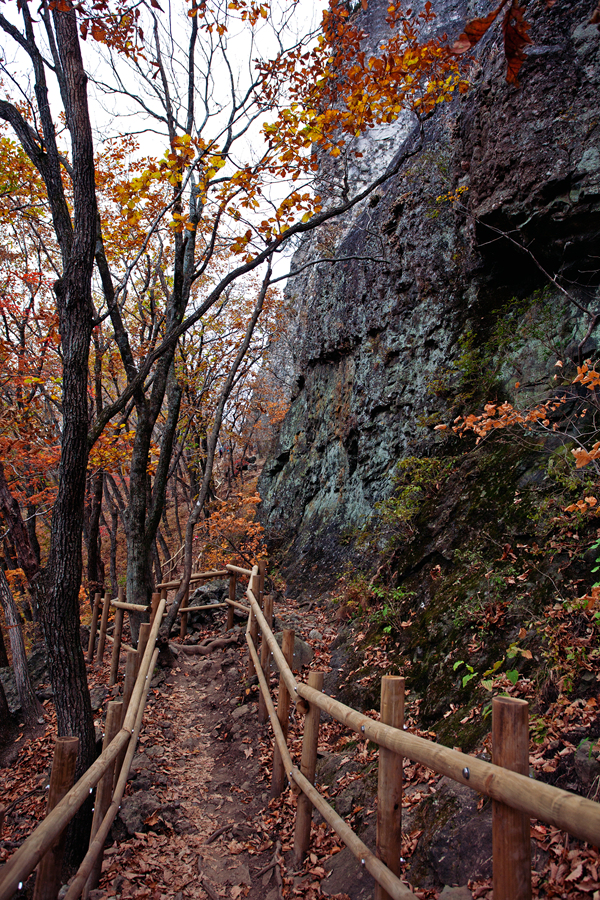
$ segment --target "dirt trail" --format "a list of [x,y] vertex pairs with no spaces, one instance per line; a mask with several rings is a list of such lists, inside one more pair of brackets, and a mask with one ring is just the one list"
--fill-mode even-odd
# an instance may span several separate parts
[[242,688],[241,649],[231,648],[200,660],[180,654],[177,665],[149,699],[145,727],[132,768],[132,794],[125,799],[118,823],[123,835],[106,852],[100,889],[93,894],[93,900],[113,896],[157,900],[193,897],[246,897],[250,900],[277,900],[278,892],[275,869],[257,875],[273,858],[275,846],[260,824],[260,814],[268,802],[268,786],[261,775],[259,759],[260,749],[256,702],[239,705]]

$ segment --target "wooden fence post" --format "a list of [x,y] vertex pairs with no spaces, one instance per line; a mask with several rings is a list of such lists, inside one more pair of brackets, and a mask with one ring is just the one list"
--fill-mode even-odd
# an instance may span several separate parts
[[[254,614],[254,610],[250,610],[250,636],[257,651],[258,649],[258,620]],[[260,592],[258,588],[259,580],[258,575],[254,574],[250,576],[250,589],[256,598],[256,602],[258,603],[258,596]],[[252,678],[253,675],[256,675],[256,671],[252,657],[249,652],[248,657],[248,678]]]
[[[377,855],[395,875],[400,876],[400,866],[402,835],[402,779],[403,761],[401,756],[383,747],[379,747],[377,818]],[[380,705],[381,723],[400,729],[404,728],[404,698],[405,678],[397,676],[383,676],[381,683],[381,701]],[[375,893],[375,900],[390,900],[390,895],[380,884],[376,884]]]
[[[111,802],[115,761],[108,766],[96,787],[94,810],[90,840],[90,847]],[[123,717],[123,701],[112,701],[108,703],[103,744],[103,750],[106,749],[120,729]],[[90,891],[96,887],[100,878],[102,866],[103,854],[101,850],[89,875],[82,894],[83,900],[87,900]]]
[[103,608],[99,634],[96,662],[98,666],[102,665],[108,622],[108,618],[110,610],[111,600],[111,593],[105,592],[103,600]]
[[137,650],[140,662],[144,655],[145,650],[147,646],[152,626],[150,623],[143,623],[140,625]]
[[[111,662],[111,669],[110,673],[109,686],[113,686],[117,681],[120,653],[124,615],[124,609],[117,607],[115,613],[113,637],[114,637]],[[124,594],[123,588],[119,588],[118,596],[118,600],[122,602]]]
[[[527,815],[495,800],[492,805],[493,877],[493,890],[494,900],[531,900],[531,854],[530,821]],[[494,764],[526,776],[529,771],[529,748],[528,705],[526,701],[508,697],[494,697],[492,704],[492,751]]]
[[99,612],[99,608],[101,600],[101,593],[96,593],[95,595],[90,628],[90,634],[86,659],[87,663],[91,663],[94,657],[95,642],[98,624]]
[[[124,720],[130,702],[140,666],[142,655],[136,650],[127,650],[126,655],[125,676],[124,678],[122,700],[123,705],[122,710],[122,720]],[[120,753],[115,762],[115,774],[114,783],[118,780],[120,772],[127,750],[127,746],[125,746]]]
[[123,717],[127,711],[139,669],[141,657],[136,650],[129,650],[126,654],[125,676],[123,690]]
[[187,630],[188,614],[184,610],[188,609],[189,599],[189,587],[185,594],[181,604],[180,610],[181,614],[180,625],[180,637],[181,639],[185,638],[187,634]]
[[[275,743],[273,760],[271,790],[271,797],[277,797],[283,792],[287,778],[282,758],[277,743]],[[277,714],[284,736],[287,742],[289,716],[290,696],[284,680],[280,672],[279,684]],[[283,631],[282,646],[282,652],[288,664],[292,669],[295,634],[294,630],[287,629]]]
[[[301,773],[314,785],[315,779],[320,718],[320,709],[312,703],[305,718],[301,760]],[[300,793],[297,804],[294,844],[294,866],[300,866],[309,847],[312,816],[312,803],[304,793]],[[310,671],[308,678],[308,686],[322,692],[324,676],[324,672]]]
[[162,596],[160,592],[153,592],[151,600],[151,609],[150,624],[153,624],[157,609],[160,602]]
[[259,569],[258,578],[258,592],[256,596],[258,602],[261,609],[263,608],[263,600],[264,596],[265,580],[267,565],[267,560],[260,560],[257,564]]
[[[270,653],[268,643],[263,635],[260,660],[262,670],[268,680]],[[264,597],[264,614],[270,628],[272,626],[273,616],[273,595],[269,594]],[[261,690],[259,696],[258,715],[259,721],[262,725],[268,720],[266,702]]]
[[[79,743],[78,737],[57,737],[55,745],[46,812],[50,812],[63,798],[73,786]],[[61,874],[65,843],[66,827],[53,845],[38,863],[33,900],[56,900],[61,882]]]
[[[229,577],[229,601],[236,601],[236,595],[237,577],[235,573],[231,573]],[[234,608],[232,605],[228,605],[226,628],[227,631],[231,630],[234,626]]]

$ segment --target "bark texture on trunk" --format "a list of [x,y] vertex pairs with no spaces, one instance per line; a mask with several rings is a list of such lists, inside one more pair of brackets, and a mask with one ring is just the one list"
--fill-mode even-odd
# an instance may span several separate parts
[[37,724],[39,718],[43,718],[44,710],[36,696],[32,683],[28,667],[21,622],[17,607],[4,571],[0,567],[0,597],[8,631],[12,657],[12,664],[23,717],[26,724],[31,727]]

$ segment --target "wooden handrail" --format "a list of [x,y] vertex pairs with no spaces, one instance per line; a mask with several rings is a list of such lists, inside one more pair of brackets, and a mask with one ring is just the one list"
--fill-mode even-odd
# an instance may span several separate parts
[[0,871],[0,900],[9,900],[18,888],[18,884],[29,876],[44,855],[67,825],[95,787],[110,764],[121,752],[135,731],[135,726],[154,652],[154,647],[166,602],[166,598],[162,598],[158,608],[158,614],[150,632],[148,643],[140,667],[123,726],[110,744],[84,774],[64,798],[48,815],[13,855]]
[[122,728],[109,746],[84,774],[64,798],[49,814],[6,863],[0,872],[0,900],[10,900],[18,888],[18,884],[26,879],[87,798],[102,776],[107,767],[118,755],[130,738],[130,732]]
[[130,603],[123,601],[115,600],[111,600],[111,606],[125,610],[145,612],[149,609],[147,605]]
[[273,655],[294,703],[297,703],[297,692],[298,686],[292,671],[289,667],[277,642],[270,627],[267,622],[252,591],[249,586],[246,592],[250,602],[252,610],[257,618],[263,638],[266,640]]
[[[134,730],[129,742],[124,760],[114,792],[111,803],[77,872],[63,900],[73,900],[80,896],[99,853],[102,849],[111,826],[118,812],[127,782],[141,727],[150,684],[150,672],[148,672],[145,679],[146,683],[145,691],[137,713]],[[159,654],[159,650],[155,649],[152,659],[150,671],[153,669]]]
[[302,683],[298,683],[298,696],[316,705],[331,716],[372,741],[473,789],[533,817],[538,818],[596,846],[600,845],[600,804],[558,788],[543,783],[409,733],[377,722],[332,698]]
[[277,715],[265,676],[260,665],[259,657],[250,635],[247,632],[246,637],[250,653],[253,658],[260,686],[263,693],[275,737],[288,775],[308,797],[312,803],[341,838],[355,856],[386,890],[394,900],[411,900],[415,895],[389,869],[384,863],[375,856],[346,823],[333,809],[311,783],[293,763]]
[[253,570],[248,569],[231,564],[227,564],[226,567],[228,573],[232,573],[239,574],[250,577],[253,573]]
[[[227,576],[229,573],[228,569],[223,569],[221,570],[216,570],[199,573],[193,573],[190,577],[190,583],[194,583],[198,581]],[[179,579],[161,583],[156,586],[156,590],[173,590],[179,588],[182,579]]]
[[283,656],[250,588],[247,594],[263,635],[267,641],[295,703],[301,698],[316,705],[349,728],[381,746],[410,759],[532,817],[538,818],[596,846],[600,846],[600,804],[558,788],[541,783],[527,777],[373,720],[353,709],[295,679]]

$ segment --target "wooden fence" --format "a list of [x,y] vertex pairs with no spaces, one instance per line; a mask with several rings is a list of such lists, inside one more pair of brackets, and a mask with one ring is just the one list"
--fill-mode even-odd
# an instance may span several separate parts
[[[75,737],[57,738],[53,762],[46,818],[0,870],[0,900],[8,900],[38,866],[34,900],[55,900],[59,891],[65,831],[67,826],[92,791],[96,788],[94,812],[89,849],[63,900],[76,900],[79,896],[87,897],[98,882],[101,870],[104,843],[121,804],[141,728],[148,690],[158,655],[156,640],[166,609],[168,592],[179,587],[180,580],[161,583],[152,598],[150,623],[141,624],[137,651],[121,641],[124,612],[148,612],[148,607],[125,602],[123,589],[115,601],[108,593],[95,595],[86,660],[102,665],[107,640],[112,644],[110,685],[116,684],[121,650],[126,652],[123,700],[108,703],[102,754],[73,787],[73,780],[79,742]],[[249,614],[251,609],[236,601],[236,582],[239,574],[250,576],[250,571],[229,565],[226,569],[192,574],[191,586],[219,577],[229,578],[229,598],[223,603],[189,607],[185,600],[180,611],[182,637],[187,632],[187,616],[195,609],[228,608],[227,628],[233,627],[234,608]],[[110,635],[109,616],[114,609],[114,622]]]
[[[254,566],[247,593],[251,609],[246,635],[250,656],[258,676],[263,703],[273,728],[275,741],[271,794],[280,794],[287,779],[300,794],[297,807],[294,847],[295,864],[300,864],[309,846],[312,807],[316,808],[376,880],[376,900],[407,900],[415,895],[400,879],[402,787],[402,757],[408,758],[481,793],[493,800],[493,866],[494,900],[528,900],[531,896],[531,860],[530,817],[538,818],[598,847],[600,843],[600,804],[529,778],[528,703],[508,697],[494,697],[492,707],[493,764],[405,732],[404,727],[404,678],[383,676],[381,695],[381,721],[375,721],[323,693],[323,672],[310,672],[307,685],[295,679],[292,669],[294,632],[284,631],[281,649],[272,632],[268,604],[261,608],[258,566]],[[357,836],[314,787],[320,712],[325,712],[380,748],[377,815],[377,845],[375,854]],[[306,714],[300,768],[293,764],[287,745],[286,733],[290,701]],[[270,693],[267,677],[272,654],[280,673],[277,711]],[[259,630],[263,640],[259,658],[257,636]]]
[[[235,607],[248,614],[246,637],[249,651],[248,676],[257,675],[260,687],[258,715],[261,721],[270,720],[275,737],[271,792],[276,797],[289,781],[298,796],[294,844],[295,863],[300,864],[309,847],[312,809],[316,808],[376,881],[375,900],[408,900],[416,895],[400,879],[403,756],[482,793],[493,800],[493,860],[494,900],[528,900],[531,896],[531,846],[529,820],[533,816],[596,846],[600,845],[600,804],[528,778],[528,704],[505,696],[494,698],[492,716],[493,764],[415,736],[404,730],[404,678],[383,676],[381,694],[381,721],[375,721],[323,693],[323,672],[310,671],[307,684],[297,680],[293,673],[294,631],[284,630],[281,648],[271,629],[273,614],[272,597],[264,594],[265,562],[250,569],[229,565],[222,570],[193,574],[192,585],[217,577],[229,578],[229,595],[224,603],[192,607],[181,604],[181,633],[185,634],[188,614],[194,609],[228,608],[227,629],[232,627]],[[141,626],[137,652],[120,642],[124,610],[140,608],[123,600],[96,596],[87,659],[92,662],[96,635],[99,627],[97,658],[101,662],[106,638],[112,640],[111,685],[116,677],[120,649],[127,649],[123,701],[109,703],[103,753],[66,795],[65,781],[73,777],[76,738],[58,739],[47,816],[0,871],[0,900],[9,900],[22,882],[39,866],[34,900],[55,900],[59,886],[61,838],[69,822],[96,785],[95,813],[88,852],[64,899],[75,900],[97,884],[102,862],[103,847],[124,792],[140,729],[151,676],[158,654],[155,643],[165,610],[168,592],[179,588],[179,580],[161,583],[152,599],[152,623]],[[376,852],[371,851],[314,787],[320,715],[322,710],[380,748],[378,787]],[[287,726],[291,702],[305,717],[300,768],[293,763],[287,744]],[[272,657],[280,673],[276,710],[267,679]],[[248,607],[236,601],[237,577],[248,578]],[[116,609],[113,635],[108,634],[109,607]]]

